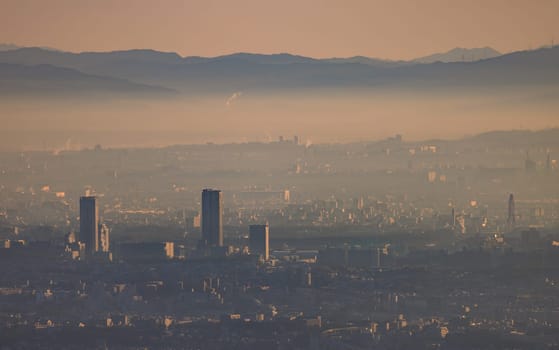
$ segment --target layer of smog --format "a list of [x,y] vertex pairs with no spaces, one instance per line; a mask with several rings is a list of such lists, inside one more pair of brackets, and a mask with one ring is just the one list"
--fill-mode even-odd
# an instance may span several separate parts
[[400,133],[410,140],[443,139],[456,139],[492,130],[537,129],[557,126],[558,93],[552,89],[528,89],[524,91],[481,91],[477,92],[439,94],[420,91],[389,92],[332,90],[291,92],[279,92],[274,95],[264,95],[248,91],[214,96],[191,97],[187,96],[164,99],[114,99],[104,98],[92,101],[77,98],[40,100],[30,99],[3,101],[0,110],[3,117],[0,144],[1,150],[50,150],[90,148],[98,144],[108,147],[158,147],[176,144],[261,142],[273,140],[279,135],[291,136],[296,134],[310,143],[342,143],[379,140]]

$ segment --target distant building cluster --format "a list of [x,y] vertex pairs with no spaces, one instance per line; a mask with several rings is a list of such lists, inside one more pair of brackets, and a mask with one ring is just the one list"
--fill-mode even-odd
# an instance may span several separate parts
[[10,349],[44,348],[287,349],[520,349],[554,349],[558,343],[559,311],[559,185],[554,143],[534,146],[526,156],[525,144],[485,142],[481,140],[407,142],[399,136],[373,143],[298,146],[298,139],[253,144],[176,146],[162,149],[124,150],[99,148],[80,152],[0,154],[0,347]]

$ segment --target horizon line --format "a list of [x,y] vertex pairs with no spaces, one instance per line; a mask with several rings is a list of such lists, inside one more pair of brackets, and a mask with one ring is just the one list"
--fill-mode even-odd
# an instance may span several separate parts
[[448,53],[456,49],[466,50],[487,49],[491,49],[497,52],[502,56],[507,54],[553,48],[559,45],[554,45],[544,44],[540,46],[532,48],[532,47],[509,51],[502,51],[490,46],[465,47],[457,46],[428,54],[414,57],[409,59],[401,58],[384,58],[380,56],[370,56],[361,54],[347,55],[349,56],[340,55],[318,56],[306,55],[299,53],[284,51],[265,52],[259,51],[246,51],[242,50],[236,51],[232,51],[216,55],[199,55],[197,54],[185,55],[177,51],[149,48],[126,48],[111,50],[89,50],[81,51],[65,50],[43,45],[38,45],[24,46],[10,42],[0,42],[0,45],[12,46],[16,46],[16,48],[3,51],[13,51],[23,49],[41,49],[47,51],[76,54],[101,53],[112,53],[136,51],[148,51],[169,54],[175,54],[181,58],[203,58],[208,59],[224,57],[242,54],[271,56],[274,55],[288,55],[296,57],[308,58],[317,60],[340,59],[346,59],[362,57],[364,58],[384,61],[389,62],[410,62],[433,55]]
[[280,143],[293,144],[293,137],[298,137],[300,141],[299,146],[309,147],[313,145],[348,145],[366,143],[376,143],[393,140],[399,137],[402,143],[442,142],[455,142],[469,139],[492,133],[512,133],[516,132],[533,133],[559,131],[559,125],[538,129],[496,129],[469,134],[465,134],[459,137],[453,138],[443,138],[405,139],[403,134],[397,133],[383,138],[348,141],[312,142],[312,139],[305,139],[295,134],[292,138],[284,137],[282,142],[278,139],[284,136],[278,134],[276,140],[262,141],[256,140],[252,141],[228,142],[220,142],[210,141],[194,143],[177,143],[162,145],[140,146],[128,146],[124,145],[103,147],[101,143],[90,147],[83,147],[75,149],[65,149],[60,147],[50,148],[34,148],[26,149],[23,147],[16,150],[4,150],[0,149],[0,153],[27,152],[49,153],[74,152],[101,150],[129,150],[162,149],[174,147],[197,146],[225,146],[236,145],[259,144],[269,144]]

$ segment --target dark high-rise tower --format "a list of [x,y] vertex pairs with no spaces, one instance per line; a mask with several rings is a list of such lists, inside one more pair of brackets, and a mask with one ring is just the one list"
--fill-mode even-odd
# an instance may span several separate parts
[[204,189],[202,192],[202,198],[201,202],[202,210],[202,218],[201,222],[202,236],[202,240],[206,246],[214,247],[218,246],[219,247],[223,246],[222,212],[222,194],[220,190]]
[[516,222],[515,206],[514,195],[511,193],[509,197],[508,204],[508,209],[507,226],[508,230],[513,230],[515,226]]
[[91,255],[99,250],[98,219],[98,209],[96,201],[96,197],[90,196],[80,197],[80,240],[85,243],[86,254]]
[[264,260],[268,260],[269,256],[269,227],[266,223],[265,225],[249,225],[249,248],[251,254],[256,254],[262,256]]

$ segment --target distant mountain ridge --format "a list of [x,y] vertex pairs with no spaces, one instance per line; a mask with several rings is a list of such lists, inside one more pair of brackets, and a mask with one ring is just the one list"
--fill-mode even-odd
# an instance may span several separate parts
[[413,62],[426,64],[430,63],[441,62],[445,63],[456,62],[473,62],[501,56],[502,54],[494,49],[489,47],[484,47],[482,48],[455,48],[444,53],[437,53],[430,55],[414,59]]
[[[21,46],[9,43],[0,43],[0,51],[7,51],[19,49],[24,48],[26,47],[22,46]],[[52,51],[61,51],[59,50],[54,48],[48,47],[43,47],[42,45],[41,49]]]
[[12,44],[0,44],[0,51],[6,51],[15,50],[20,48],[22,47]]
[[550,128],[546,129],[533,131],[529,130],[503,130],[486,132],[464,139],[466,141],[474,141],[480,144],[497,144],[514,145],[521,144],[525,145],[542,144],[559,145],[559,128]]
[[90,75],[68,68],[63,68],[46,64],[29,66],[7,63],[0,63],[0,95],[13,95],[17,97],[26,96],[48,96],[63,95],[78,96],[86,93],[90,95],[125,95],[136,94],[163,95],[172,94],[174,90],[140,84],[120,79]]
[[[263,54],[239,53],[215,57],[182,57],[178,54],[151,50],[133,50],[106,52],[93,52],[73,53],[47,50],[39,48],[22,48],[0,52],[0,63],[28,66],[47,65],[70,69],[87,75],[117,79],[144,86],[161,87],[186,93],[230,93],[234,91],[251,91],[257,93],[273,90],[322,88],[359,89],[412,88],[412,89],[498,87],[529,86],[559,86],[559,47],[501,54],[490,48],[474,49],[454,49],[443,55],[449,60],[465,52],[471,52],[487,58],[474,61],[444,62],[433,56],[429,59],[437,59],[434,63],[387,61],[362,57],[318,59],[284,53],[267,55]],[[3,94],[10,89],[0,77]]]

